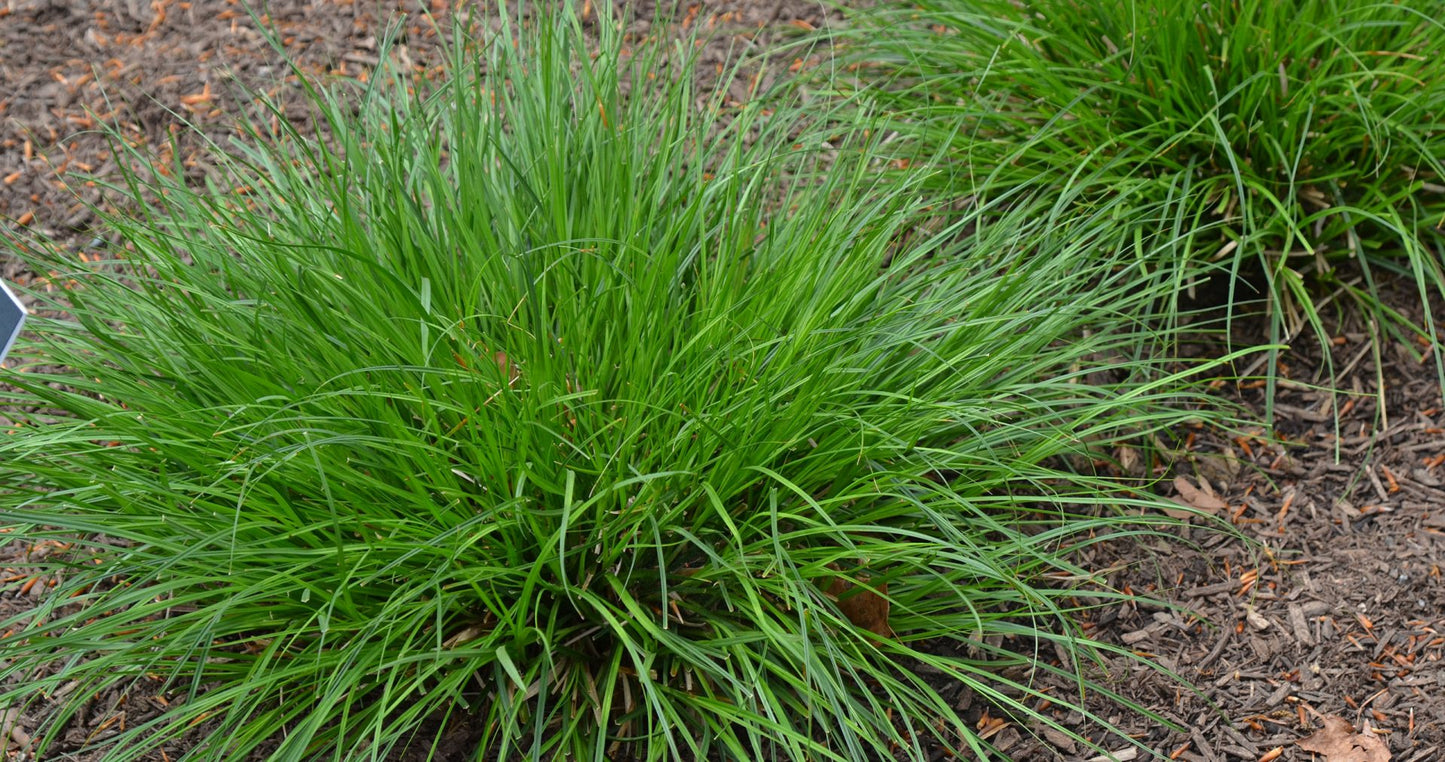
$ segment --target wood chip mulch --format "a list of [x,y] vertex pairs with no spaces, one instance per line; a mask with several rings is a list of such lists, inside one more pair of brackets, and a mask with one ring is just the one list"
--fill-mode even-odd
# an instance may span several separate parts
[[[1083,625],[1089,635],[1151,658],[1198,688],[1194,694],[1164,674],[1118,656],[1095,673],[1109,688],[1181,725],[1183,732],[1146,722],[1096,698],[1088,705],[1164,758],[1189,762],[1340,762],[1298,745],[1338,716],[1358,733],[1383,741],[1374,756],[1347,757],[1354,762],[1424,762],[1445,758],[1445,421],[1439,376],[1427,344],[1374,336],[1355,316],[1333,329],[1330,349],[1338,394],[1319,389],[1330,378],[1316,339],[1305,333],[1284,356],[1273,438],[1195,430],[1175,462],[1161,470],[1164,494],[1225,519],[1238,534],[1234,537],[1198,528],[1185,533],[1193,548],[1172,539],[1124,540],[1093,547],[1075,559],[1087,569],[1116,570],[1104,577],[1107,588],[1140,597],[1094,611]],[[1010,747],[1017,760],[1091,760],[1097,756],[1055,733],[1034,738],[1020,731]],[[1219,388],[1220,397],[1246,406],[1263,421],[1265,384],[1256,380]],[[1387,303],[1416,318],[1422,315],[1414,285],[1392,280],[1383,287]],[[1116,741],[1104,744],[1122,760],[1148,756]],[[1242,337],[1262,341],[1263,329],[1249,322]],[[1059,716],[1087,734],[1081,717]],[[1051,686],[1066,696],[1071,686],[1059,683]]]

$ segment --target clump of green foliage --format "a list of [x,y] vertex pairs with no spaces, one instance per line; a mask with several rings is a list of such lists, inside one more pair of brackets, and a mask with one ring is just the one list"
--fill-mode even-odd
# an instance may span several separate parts
[[[0,703],[40,715],[37,754],[55,748],[84,699],[108,688],[168,697],[166,713],[91,741],[110,760],[139,760],[184,737],[195,759],[386,759],[401,749],[432,749],[460,722],[483,728],[476,758],[852,760],[880,753],[922,759],[933,740],[982,755],[989,747],[944,698],[961,681],[1003,711],[1050,725],[1031,677],[1046,671],[1080,678],[1092,645],[1071,624],[1069,548],[1133,526],[1113,508],[1138,501],[1116,483],[1062,468],[1127,438],[1181,421],[1179,380],[1134,353],[1134,313],[1160,296],[1120,267],[1120,235],[1108,212],[1062,218],[1050,197],[961,218],[933,236],[915,230],[929,208],[912,186],[880,181],[866,151],[831,151],[884,133],[777,102],[747,104],[721,122],[718,103],[697,113],[686,49],[626,48],[605,22],[591,40],[573,13],[508,24],[456,49],[448,77],[433,85],[385,70],[368,83],[311,90],[324,138],[252,128],[199,189],[158,171],[133,172],[119,189],[141,213],[108,218],[122,242],[111,261],[83,264],[33,241],[12,250],[63,290],[27,294],[66,317],[35,320],[4,398],[17,426],[0,440],[0,516],[15,544],[56,537],[70,546],[45,562],[59,581],[40,609],[3,623]],[[1088,713],[1080,699],[1049,694],[1049,702]]]
[[1445,288],[1441,264],[1445,234],[1445,23],[1435,0],[1359,1],[1188,0],[923,0],[885,3],[855,15],[859,33],[849,40],[853,61],[868,75],[862,80],[896,118],[894,126],[942,152],[957,170],[937,187],[940,194],[994,196],[1020,186],[1089,184],[1083,203],[1121,196],[1133,207],[1118,219],[1137,233],[1132,245],[1142,262],[1182,287],[1215,270],[1226,271],[1231,300],[1252,297],[1257,286],[1272,305],[1278,341],[1309,325],[1323,335],[1319,311],[1324,289],[1340,289],[1395,328],[1433,335],[1428,308],[1422,326],[1411,326],[1380,303],[1374,281],[1379,270],[1402,272],[1415,279],[1427,304]]

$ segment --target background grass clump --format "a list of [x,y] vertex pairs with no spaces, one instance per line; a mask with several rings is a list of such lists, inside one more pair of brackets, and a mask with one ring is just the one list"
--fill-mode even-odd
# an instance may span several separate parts
[[[1044,581],[1088,576],[1064,561],[1067,548],[1130,527],[1111,508],[1134,501],[1118,483],[1060,469],[1065,461],[1182,420],[1180,380],[1135,352],[1135,312],[1161,295],[1130,279],[1109,213],[1064,216],[1049,197],[963,218],[937,235],[906,235],[929,210],[915,186],[879,182],[865,151],[830,154],[787,103],[750,104],[729,115],[695,111],[689,63],[678,51],[625,49],[605,22],[595,44],[569,13],[501,27],[457,48],[448,77],[434,85],[385,72],[368,84],[312,90],[326,140],[250,128],[247,141],[215,153],[220,170],[200,189],[142,170],[120,188],[144,213],[108,219],[123,241],[111,261],[83,265],[32,241],[12,250],[63,289],[28,297],[68,311],[64,319],[38,320],[17,353],[15,432],[0,439],[0,510],[10,543],[60,537],[72,550],[48,561],[59,582],[41,609],[3,623],[0,703],[44,715],[37,754],[57,742],[83,698],[109,688],[169,697],[167,713],[99,740],[112,760],[137,760],[182,737],[199,759],[385,759],[402,748],[428,749],[459,722],[483,728],[477,758],[860,759],[872,753],[924,758],[931,738],[979,754],[988,747],[940,694],[964,682],[1005,713],[1028,719],[1038,671],[1080,674],[1091,645],[1069,625],[1068,592]],[[829,147],[864,140],[867,124],[831,124]]]
[[860,31],[850,45],[864,80],[897,119],[896,127],[944,151],[957,167],[939,193],[992,195],[1041,182],[1092,185],[1084,201],[1123,195],[1133,208],[1119,222],[1134,228],[1141,261],[1182,285],[1202,273],[1225,270],[1230,300],[1266,296],[1275,312],[1278,341],[1311,324],[1322,332],[1317,306],[1337,287],[1395,327],[1406,325],[1377,301],[1373,270],[1403,271],[1417,281],[1427,303],[1445,287],[1440,263],[1445,240],[1445,32],[1438,2],[1203,0],[924,0],[886,4],[854,14]]

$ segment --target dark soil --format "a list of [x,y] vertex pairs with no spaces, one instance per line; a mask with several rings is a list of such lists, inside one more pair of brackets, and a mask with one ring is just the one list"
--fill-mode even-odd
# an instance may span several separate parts
[[[1138,598],[1093,611],[1084,624],[1090,635],[1145,655],[1198,687],[1198,694],[1127,657],[1108,658],[1093,676],[1126,698],[1171,719],[1185,731],[1146,721],[1097,696],[1088,705],[1153,751],[1177,760],[1311,760],[1319,757],[1295,745],[1334,714],[1386,742],[1396,762],[1445,759],[1445,593],[1439,564],[1445,553],[1445,410],[1434,365],[1417,352],[1347,319],[1334,330],[1332,379],[1314,342],[1305,336],[1283,359],[1284,381],[1275,404],[1278,441],[1201,430],[1188,432],[1174,462],[1154,475],[1188,480],[1180,499],[1215,512],[1239,531],[1236,537],[1196,528],[1183,532],[1194,547],[1171,540],[1122,540],[1095,546],[1077,560],[1100,573],[1102,584]],[[9,236],[17,226],[52,238],[80,259],[110,243],[87,205],[106,203],[92,179],[113,177],[117,160],[108,141],[92,128],[102,119],[145,150],[177,151],[187,172],[206,171],[201,139],[181,128],[187,121],[221,144],[229,138],[228,112],[246,107],[237,84],[294,102],[298,83],[238,0],[10,0],[0,3],[0,231]],[[377,4],[352,0],[320,2],[275,2],[260,23],[273,26],[282,49],[309,77],[356,76],[377,65],[378,43],[395,11],[412,12],[396,53],[420,68],[438,64],[440,35],[419,10],[432,12],[444,28],[450,10],[447,0]],[[677,22],[720,31],[704,54],[705,83],[745,98],[748,81],[710,81],[736,51],[828,22],[821,5],[804,0],[714,0],[678,7]],[[87,702],[47,760],[93,760],[96,743],[163,710],[161,699],[103,693]],[[983,702],[960,696],[960,704],[1010,757],[1020,760],[1088,760],[1097,755],[1065,737],[992,717]],[[27,565],[55,547],[0,547],[0,620],[26,611],[43,599],[49,587]],[[0,718],[0,751],[22,760],[35,716],[6,710]],[[1081,715],[1060,713],[1057,719],[1110,748],[1120,761],[1149,756],[1089,726]],[[1263,417],[1264,385],[1246,382],[1216,390]],[[463,727],[447,737],[441,760],[467,760],[473,732]],[[25,283],[48,276],[0,259],[0,278]],[[1419,312],[1415,295],[1399,287],[1388,300],[1407,315]],[[648,5],[631,20],[636,35],[650,34]],[[1040,678],[1057,695],[1068,696],[1072,686]],[[1347,392],[1331,395],[1314,387],[1331,381]],[[771,76],[806,62],[776,61]]]

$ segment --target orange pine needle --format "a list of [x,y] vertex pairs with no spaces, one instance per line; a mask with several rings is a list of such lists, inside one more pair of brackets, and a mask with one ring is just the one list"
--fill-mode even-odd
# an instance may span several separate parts
[[1296,492],[1291,491],[1285,498],[1280,509],[1277,514],[1277,523],[1282,525],[1286,516],[1296,497]]
[[183,105],[193,105],[211,100],[212,96],[210,83],[206,82],[203,86],[203,90],[199,93],[181,96],[179,100]]
[[1381,465],[1381,469],[1386,479],[1388,486],[1388,492],[1392,494],[1400,491],[1400,486],[1394,474],[1388,466]]

